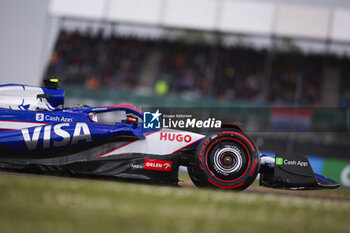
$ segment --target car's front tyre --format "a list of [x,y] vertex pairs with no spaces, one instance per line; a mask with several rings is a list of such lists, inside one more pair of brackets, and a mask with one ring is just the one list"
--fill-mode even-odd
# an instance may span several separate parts
[[252,140],[244,133],[238,130],[228,129],[208,136],[203,139],[197,148],[195,155],[195,164],[194,169],[189,172],[191,178],[198,187],[210,187],[237,190],[242,190],[248,187],[255,179],[259,171],[260,163],[259,151],[253,140]]

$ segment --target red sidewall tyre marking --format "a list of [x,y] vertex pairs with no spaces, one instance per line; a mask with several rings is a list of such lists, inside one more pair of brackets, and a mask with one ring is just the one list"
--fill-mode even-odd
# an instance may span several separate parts
[[217,187],[225,189],[232,189],[237,188],[243,185],[244,183],[245,182],[241,182],[240,184],[232,186],[224,186],[217,184],[208,178],[208,180],[209,182]]
[[217,135],[226,134],[233,134],[237,135],[241,137],[246,141],[247,141],[250,146],[251,147],[253,152],[255,152],[255,149],[251,142],[244,136],[241,134],[236,132],[224,131],[225,132],[221,132]]

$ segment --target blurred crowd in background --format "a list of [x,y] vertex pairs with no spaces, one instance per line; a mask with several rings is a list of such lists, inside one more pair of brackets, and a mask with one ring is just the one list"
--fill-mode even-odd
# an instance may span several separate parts
[[70,33],[62,31],[59,36],[53,53],[51,59],[47,73],[50,75],[54,74],[59,76],[63,83],[70,84],[85,84],[88,88],[97,89],[101,88],[130,89],[134,88],[137,83],[137,78],[140,72],[141,67],[146,55],[150,48],[144,41],[131,38],[125,39],[113,37],[109,38],[104,38],[101,33],[94,35],[89,33],[85,35],[77,32]]
[[[340,77],[339,94],[339,106],[348,107],[348,98],[350,91],[350,64],[350,59],[341,56],[320,54],[304,54],[299,51],[291,52],[284,52],[235,46],[225,47],[217,44],[201,43],[190,44],[183,41],[172,41],[164,39],[149,39],[134,37],[125,37],[113,35],[106,37],[102,32],[94,34],[90,32],[69,32],[62,30],[59,36],[47,70],[46,76],[58,76],[64,84],[84,85],[90,89],[136,90],[144,85],[150,89],[152,93],[163,95],[171,94],[186,95],[192,98],[201,98],[206,97],[218,99],[222,101],[244,101],[256,103],[278,104],[289,106],[297,105],[304,106],[319,106],[321,96],[324,67],[336,68],[339,72]],[[141,81],[146,78],[151,79],[146,82]]]

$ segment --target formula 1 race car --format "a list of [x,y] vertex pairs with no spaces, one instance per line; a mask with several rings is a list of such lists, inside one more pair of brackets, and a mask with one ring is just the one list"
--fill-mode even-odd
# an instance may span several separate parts
[[[294,189],[338,188],[338,184],[332,180],[314,173],[306,156],[294,153],[277,153],[276,158],[260,154],[258,147],[250,137],[238,126],[234,124],[222,124],[221,128],[207,135],[191,132],[158,127],[144,127],[144,114],[132,105],[120,105],[93,107],[81,106],[70,108],[64,108],[64,90],[59,87],[58,79],[45,80],[45,87],[41,88],[16,84],[0,85],[0,169],[10,171],[17,171],[35,173],[127,179],[137,180],[151,183],[177,185],[178,179],[179,166],[186,166],[190,177],[194,184],[199,187],[211,187],[236,190],[242,190],[249,187],[260,172],[260,185],[273,188]],[[151,114],[151,122],[157,119],[160,114],[158,111]],[[104,117],[108,113],[115,113],[112,118]]]

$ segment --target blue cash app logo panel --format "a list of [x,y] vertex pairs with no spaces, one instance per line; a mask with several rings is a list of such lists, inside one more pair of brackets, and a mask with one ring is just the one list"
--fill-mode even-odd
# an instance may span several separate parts
[[159,112],[159,108],[156,112],[144,112],[144,125],[143,123],[144,128],[149,129],[157,129],[161,128],[161,115],[163,114]]

